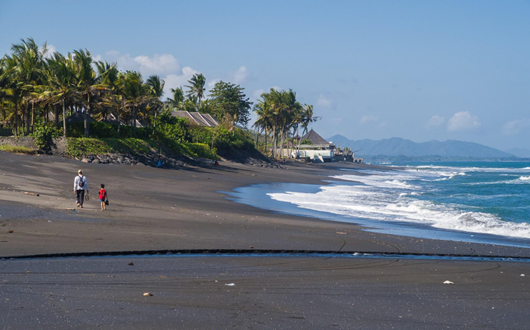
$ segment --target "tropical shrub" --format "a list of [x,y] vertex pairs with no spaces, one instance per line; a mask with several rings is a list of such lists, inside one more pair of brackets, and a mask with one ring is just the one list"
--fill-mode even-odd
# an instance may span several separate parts
[[60,129],[55,128],[53,124],[48,122],[49,123],[38,124],[34,126],[34,132],[30,135],[34,138],[34,142],[37,147],[41,149],[45,149],[49,148],[49,144],[53,138],[59,137],[63,134]]

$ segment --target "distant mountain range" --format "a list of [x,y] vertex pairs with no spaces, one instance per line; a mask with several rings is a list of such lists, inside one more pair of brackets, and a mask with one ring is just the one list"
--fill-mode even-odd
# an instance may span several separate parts
[[511,148],[513,149],[505,150],[505,152],[506,152],[514,155],[521,158],[530,158],[530,150],[517,148]]
[[514,154],[505,152],[494,148],[475,143],[452,140],[442,142],[434,140],[429,142],[417,143],[410,140],[395,137],[390,139],[376,140],[365,139],[363,140],[351,140],[341,135],[334,135],[327,140],[341,147],[349,147],[352,151],[359,150],[355,156],[364,157],[384,156],[394,158],[412,158],[416,159],[429,158],[462,159],[497,159],[516,158]]

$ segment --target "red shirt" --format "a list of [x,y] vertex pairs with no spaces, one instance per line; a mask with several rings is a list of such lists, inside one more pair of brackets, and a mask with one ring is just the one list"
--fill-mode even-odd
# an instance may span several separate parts
[[104,189],[100,189],[99,192],[99,199],[102,200],[106,199],[106,190]]

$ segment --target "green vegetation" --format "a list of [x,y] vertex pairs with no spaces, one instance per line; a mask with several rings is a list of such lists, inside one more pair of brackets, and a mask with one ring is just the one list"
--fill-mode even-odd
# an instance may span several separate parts
[[[265,140],[270,133],[272,140],[272,158],[277,157],[278,140],[279,140],[280,150],[279,156],[283,155],[284,140],[289,140],[289,135],[293,141],[295,136],[299,136],[299,128],[303,127],[303,135],[307,132],[309,124],[321,118],[313,116],[313,105],[303,105],[296,100],[296,94],[293,90],[283,91],[278,91],[272,88],[269,92],[261,94],[261,98],[254,107],[254,112],[257,114],[258,118],[254,125],[257,129],[265,134]],[[301,143],[300,138],[298,138],[298,149]],[[264,144],[267,145],[266,139]]]
[[49,123],[45,123],[40,125],[36,125],[32,134],[31,134],[34,138],[34,142],[37,147],[41,149],[45,149],[49,148],[49,143],[51,139],[60,136],[60,130],[56,129],[54,126]]
[[[100,139],[92,138],[68,138],[66,150],[67,155],[74,158],[79,158],[90,155],[113,154],[129,154],[135,156],[143,156],[152,153],[157,153],[159,149],[158,142],[153,140],[145,140],[133,138],[118,139],[114,138],[104,138]],[[191,157],[199,157],[213,159],[217,159],[216,149],[211,149],[208,145],[200,143],[180,143],[172,141],[164,145],[170,152]]]
[[[61,136],[72,138],[95,138],[101,142],[91,142],[82,139],[77,142],[69,141],[71,155],[77,158],[77,150],[111,152],[122,148],[110,139],[123,139],[124,147],[132,139],[139,139],[147,144],[162,144],[181,154],[213,157],[212,152],[227,155],[236,150],[253,150],[259,143],[260,135],[265,137],[264,150],[268,149],[267,137],[272,137],[272,156],[276,157],[277,144],[283,149],[284,141],[292,139],[301,126],[306,132],[308,124],[314,121],[312,106],[299,104],[293,90],[264,92],[253,110],[259,115],[255,126],[259,132],[251,132],[246,129],[253,104],[245,94],[244,88],[236,84],[222,81],[217,82],[207,96],[206,77],[202,74],[195,74],[189,81],[185,91],[180,87],[171,90],[172,96],[163,102],[165,82],[154,74],[145,80],[138,71],[119,71],[116,65],[101,61],[95,61],[89,51],[81,49],[65,55],[57,52],[49,54],[46,45],[39,47],[33,39],[29,38],[12,45],[11,52],[0,59],[0,124],[18,136],[33,136],[37,147],[47,150],[51,138]],[[176,110],[197,111],[209,114],[222,125],[216,128],[195,127],[185,120],[172,117],[171,113]],[[67,117],[74,114],[82,120],[67,122]],[[2,130],[0,134],[8,134],[7,130]]]
[[12,153],[21,154],[35,154],[36,151],[33,149],[25,147],[19,146],[4,145],[0,145],[0,151],[8,152]]

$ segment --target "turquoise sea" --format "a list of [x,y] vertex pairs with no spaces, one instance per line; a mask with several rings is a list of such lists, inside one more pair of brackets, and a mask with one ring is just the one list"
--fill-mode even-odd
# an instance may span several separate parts
[[234,195],[240,202],[280,212],[310,216],[328,220],[358,223],[376,231],[409,236],[530,246],[530,162],[403,162],[387,164],[388,170],[367,170],[343,169],[340,174],[329,177],[329,183],[324,185],[271,184],[240,188]]

